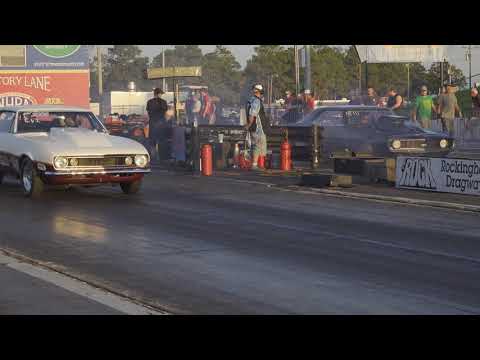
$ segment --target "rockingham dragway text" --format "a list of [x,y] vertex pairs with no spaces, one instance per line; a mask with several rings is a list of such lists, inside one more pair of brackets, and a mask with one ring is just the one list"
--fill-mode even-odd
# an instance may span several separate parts
[[[461,160],[457,160],[450,162],[446,160],[441,160],[441,173],[446,173],[446,187],[458,189],[462,192],[465,192],[465,190],[472,190],[479,191],[480,187],[480,180],[471,179],[474,174],[475,175],[480,175],[480,166],[475,160],[473,164],[471,160],[467,161],[470,163],[467,163]],[[467,175],[470,179],[466,179],[455,177],[448,174],[460,174]]]
[[[474,175],[480,175],[480,164],[479,166],[475,160],[473,164],[468,164],[461,160],[455,160],[454,163],[450,163],[446,160],[441,160],[441,172],[450,173],[463,174],[467,174],[470,178]],[[467,161],[472,162],[472,159]]]

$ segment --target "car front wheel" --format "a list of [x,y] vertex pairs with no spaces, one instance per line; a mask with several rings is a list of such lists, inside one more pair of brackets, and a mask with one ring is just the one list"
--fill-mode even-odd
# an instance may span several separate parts
[[124,193],[127,194],[137,194],[140,189],[142,182],[142,180],[137,180],[137,181],[125,183],[120,183],[121,188]]
[[26,159],[22,162],[21,173],[21,177],[24,194],[27,197],[36,198],[40,196],[43,192],[44,188],[44,184],[38,175],[33,163],[30,159]]

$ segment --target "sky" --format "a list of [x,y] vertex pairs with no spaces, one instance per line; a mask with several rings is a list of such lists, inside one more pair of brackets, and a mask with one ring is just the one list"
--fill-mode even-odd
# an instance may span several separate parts
[[[465,49],[460,45],[447,45],[447,53],[451,63],[462,70],[465,76],[468,76],[468,63],[465,58]],[[243,68],[246,64],[246,60],[254,53],[254,47],[257,45],[224,45],[231,50]],[[473,48],[472,53],[472,75],[479,74],[480,72],[480,45],[472,45],[474,46],[478,46],[478,48]],[[153,57],[161,52],[162,45],[140,45],[146,56]],[[215,45],[200,45],[200,46],[204,54],[211,51],[215,48]],[[473,78],[473,82],[477,81],[480,82],[480,77]],[[165,45],[165,47],[171,48],[174,45]]]

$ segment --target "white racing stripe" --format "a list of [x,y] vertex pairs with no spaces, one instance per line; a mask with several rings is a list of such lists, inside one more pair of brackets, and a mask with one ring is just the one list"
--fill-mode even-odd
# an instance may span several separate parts
[[136,303],[130,300],[102,289],[98,288],[87,283],[48,269],[43,267],[20,261],[13,257],[5,255],[0,252],[0,264],[28,275],[42,280],[81,296],[97,302],[128,315],[165,315],[168,314]]

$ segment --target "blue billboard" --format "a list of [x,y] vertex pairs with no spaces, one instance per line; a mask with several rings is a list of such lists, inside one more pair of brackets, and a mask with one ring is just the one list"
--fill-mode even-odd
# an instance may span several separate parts
[[33,70],[87,70],[89,67],[89,53],[88,46],[84,45],[0,45],[0,70],[20,70],[24,69]]

